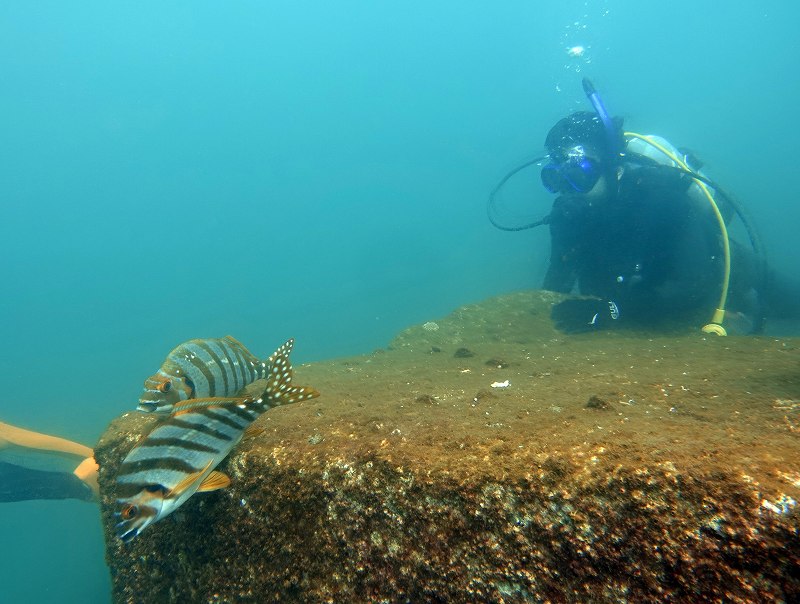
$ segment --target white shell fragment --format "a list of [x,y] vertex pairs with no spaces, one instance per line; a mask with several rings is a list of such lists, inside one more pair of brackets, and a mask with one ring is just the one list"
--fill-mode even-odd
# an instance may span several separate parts
[[506,380],[502,382],[493,382],[491,385],[492,388],[505,388],[509,386],[510,384],[510,380]]
[[797,504],[796,500],[783,494],[780,498],[773,503],[765,499],[762,500],[761,507],[775,514],[780,514],[782,515],[789,514]]

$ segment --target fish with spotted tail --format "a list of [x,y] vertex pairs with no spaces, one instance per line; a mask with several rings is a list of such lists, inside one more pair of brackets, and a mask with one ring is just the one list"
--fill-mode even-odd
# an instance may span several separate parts
[[121,520],[116,526],[116,535],[125,542],[129,542],[148,526],[172,513],[197,492],[207,492],[227,487],[231,480],[215,468],[252,428],[253,421],[270,408],[314,398],[320,395],[313,387],[292,385],[292,370],[289,357],[294,341],[289,339],[270,358],[267,386],[261,397],[239,398],[216,397],[191,399],[174,404],[172,414],[161,423],[131,450],[120,466],[116,477],[117,517]]
[[170,413],[174,405],[186,400],[198,398],[241,396],[242,390],[257,380],[262,379],[269,373],[273,357],[263,361],[254,356],[244,345],[230,335],[222,338],[193,339],[183,343],[172,350],[158,371],[145,380],[143,393],[140,398],[138,410],[146,412]]

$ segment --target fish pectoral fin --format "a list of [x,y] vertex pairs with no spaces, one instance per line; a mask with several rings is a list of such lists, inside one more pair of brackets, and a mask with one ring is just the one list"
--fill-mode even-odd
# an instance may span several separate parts
[[246,428],[243,435],[243,438],[252,438],[258,436],[264,432],[266,429],[260,426],[256,426],[252,424]]
[[178,497],[189,488],[205,474],[211,467],[213,463],[213,459],[200,471],[190,474],[176,485],[165,497]]
[[234,398],[218,397],[204,397],[198,398],[188,399],[174,405],[170,417],[175,417],[194,412],[198,409],[212,409],[220,407],[235,400]]
[[212,471],[203,481],[198,488],[198,492],[210,492],[228,487],[231,483],[231,479],[224,473],[217,471]]

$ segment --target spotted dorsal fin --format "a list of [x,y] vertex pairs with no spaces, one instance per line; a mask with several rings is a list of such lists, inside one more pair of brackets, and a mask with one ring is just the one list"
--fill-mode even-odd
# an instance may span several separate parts
[[273,406],[293,403],[318,397],[320,393],[313,388],[306,386],[292,386],[293,371],[289,357],[295,340],[289,339],[269,357],[270,369],[267,379],[268,384],[263,396]]
[[278,356],[284,356],[288,358],[293,348],[294,343],[294,339],[290,338],[273,353],[267,360],[268,364],[273,365],[275,361]]

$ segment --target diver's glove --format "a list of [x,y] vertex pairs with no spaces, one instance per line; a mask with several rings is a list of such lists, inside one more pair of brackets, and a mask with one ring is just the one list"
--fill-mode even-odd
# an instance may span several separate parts
[[570,299],[554,305],[551,312],[551,317],[556,328],[565,333],[572,334],[612,328],[615,322],[620,318],[620,312],[616,303],[610,300],[606,301],[595,299]]

